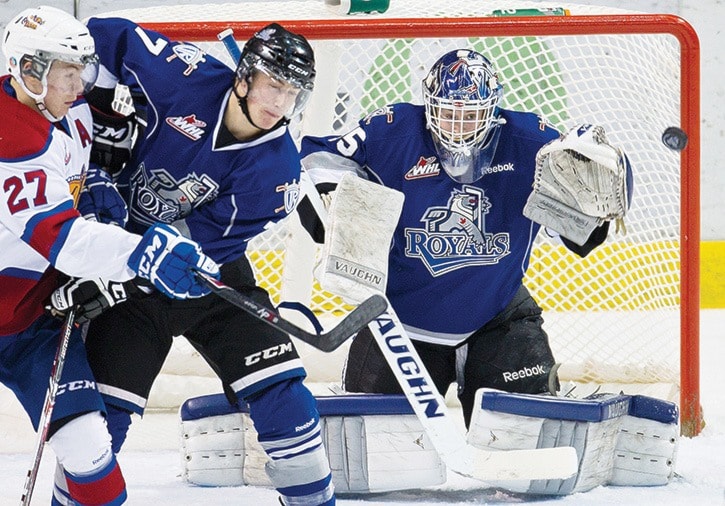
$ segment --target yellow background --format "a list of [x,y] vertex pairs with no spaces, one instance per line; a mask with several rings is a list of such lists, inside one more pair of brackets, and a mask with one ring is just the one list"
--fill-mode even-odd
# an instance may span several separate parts
[[700,274],[701,282],[701,308],[725,308],[725,241],[707,241],[701,243],[701,259],[700,266],[701,270]]

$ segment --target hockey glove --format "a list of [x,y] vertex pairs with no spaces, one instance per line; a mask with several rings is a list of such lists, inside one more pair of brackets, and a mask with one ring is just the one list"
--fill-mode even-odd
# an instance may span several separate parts
[[137,126],[135,114],[125,116],[118,114],[108,114],[93,106],[92,111],[94,124],[93,128],[94,138],[90,156],[90,161],[105,168],[112,174],[119,172],[130,158],[132,149],[134,143]]
[[51,294],[49,310],[53,316],[63,317],[70,308],[77,307],[76,318],[76,323],[84,323],[93,319],[111,307],[128,299],[131,294],[137,291],[132,281],[121,282],[106,280],[100,278],[88,279],[73,278],[57,289]]
[[183,299],[200,297],[210,293],[209,289],[199,283],[193,271],[200,271],[219,279],[219,266],[210,258],[204,254],[198,244],[182,236],[174,227],[164,224],[156,224],[147,230],[141,241],[128,260],[128,265],[141,277],[148,280],[160,291],[171,298]]
[[121,227],[126,225],[128,218],[128,211],[127,206],[113,182],[109,173],[96,164],[91,163],[86,175],[85,185],[79,197],[78,210],[84,218],[103,223],[115,224]]
[[522,213],[532,220],[555,231],[579,245],[584,244],[592,232],[606,221],[616,220],[618,228],[623,226],[623,220],[632,198],[632,169],[625,153],[609,143],[602,126],[580,125],[571,129],[566,135],[543,146],[537,155],[535,178],[532,192]]

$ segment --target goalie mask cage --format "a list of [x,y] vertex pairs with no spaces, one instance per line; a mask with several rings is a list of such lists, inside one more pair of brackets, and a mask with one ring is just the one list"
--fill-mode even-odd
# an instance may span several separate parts
[[[420,82],[434,61],[445,52],[461,47],[476,49],[492,61],[505,88],[502,107],[539,113],[562,132],[580,122],[603,124],[612,143],[623,147],[632,161],[635,185],[632,205],[626,217],[626,234],[610,231],[608,241],[583,260],[539,234],[525,282],[542,308],[562,382],[635,385],[641,391],[680,402],[683,435],[694,435],[700,431],[699,378],[699,42],[691,26],[677,16],[642,14],[600,7],[524,2],[439,1],[394,1],[384,14],[339,15],[319,0],[310,0],[133,9],[107,14],[128,17],[175,40],[195,42],[211,55],[235,66],[216,34],[230,27],[240,44],[268,22],[276,21],[292,31],[306,35],[315,49],[318,73],[313,96],[303,116],[290,126],[294,136],[345,133],[365,114],[385,104],[402,101],[422,103]],[[311,275],[291,266],[293,253],[303,251],[302,246],[289,247],[289,225],[285,221],[254,240],[249,252],[259,281],[278,303],[281,297],[309,302],[318,315],[336,317],[348,310],[339,299],[312,286]],[[312,381],[339,380],[341,359],[305,349],[302,353]],[[679,126],[689,134],[689,143],[681,153],[667,149],[660,138],[668,126]],[[568,8],[570,15],[493,16],[493,9],[538,9],[550,7]],[[308,273],[314,252],[306,255]]]

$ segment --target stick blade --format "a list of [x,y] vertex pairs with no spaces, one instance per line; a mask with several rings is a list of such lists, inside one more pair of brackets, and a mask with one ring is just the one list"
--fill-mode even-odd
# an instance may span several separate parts
[[328,353],[337,349],[352,336],[356,334],[387,309],[388,303],[385,297],[378,295],[372,295],[358,306],[333,328],[328,332],[321,335],[316,343],[310,343],[318,349]]

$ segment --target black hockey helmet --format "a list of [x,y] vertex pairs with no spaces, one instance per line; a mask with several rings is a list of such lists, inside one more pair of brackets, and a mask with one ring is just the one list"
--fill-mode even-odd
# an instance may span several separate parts
[[263,28],[247,41],[244,47],[236,71],[238,79],[248,81],[251,76],[253,70],[259,70],[274,78],[288,83],[300,89],[296,105],[290,116],[293,116],[301,111],[306,103],[313,88],[315,73],[315,63],[313,50],[310,44],[303,36],[290,32],[277,23],[273,23]]

